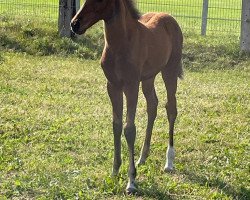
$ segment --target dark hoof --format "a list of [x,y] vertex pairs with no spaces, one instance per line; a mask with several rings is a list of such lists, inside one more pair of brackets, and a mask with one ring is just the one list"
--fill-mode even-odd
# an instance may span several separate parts
[[111,176],[112,177],[117,177],[119,173],[119,171],[112,171]]
[[147,161],[138,160],[140,161],[137,161],[136,165],[139,167],[140,166],[145,165],[145,162]]
[[174,168],[166,167],[164,168],[164,172],[168,173],[172,173],[176,170]]
[[129,195],[133,195],[137,193],[137,189],[134,187],[130,187],[132,188],[127,188],[126,190],[126,194]]
[[127,187],[126,188],[126,194],[128,195],[132,195],[137,193],[137,189],[134,182],[132,183],[128,183]]

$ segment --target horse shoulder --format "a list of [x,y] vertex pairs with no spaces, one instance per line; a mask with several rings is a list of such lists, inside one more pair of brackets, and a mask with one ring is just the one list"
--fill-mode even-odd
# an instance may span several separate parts
[[112,55],[111,51],[107,48],[104,48],[101,59],[101,66],[105,75],[109,82],[116,84],[118,84],[119,81],[118,80],[114,72],[114,68],[115,68],[114,64],[114,60],[112,59]]

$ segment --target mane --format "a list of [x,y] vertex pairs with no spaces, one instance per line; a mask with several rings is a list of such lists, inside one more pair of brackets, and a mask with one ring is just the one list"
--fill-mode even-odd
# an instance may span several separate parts
[[129,11],[130,11],[131,15],[134,19],[139,19],[141,16],[140,12],[138,10],[135,5],[134,1],[132,0],[123,0],[125,4],[126,4]]

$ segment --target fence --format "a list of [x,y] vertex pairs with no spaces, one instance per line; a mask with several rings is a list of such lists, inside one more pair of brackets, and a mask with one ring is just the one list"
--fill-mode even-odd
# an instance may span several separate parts
[[[152,11],[168,12],[172,14],[179,22],[184,30],[192,30],[201,31],[202,24],[205,25],[207,24],[207,29],[208,35],[210,32],[229,33],[234,34],[238,36],[240,35],[241,13],[242,4],[242,0],[209,0],[208,6],[208,10],[207,14],[202,11],[204,11],[203,4],[203,0],[137,0],[136,3],[138,8],[142,13]],[[58,12],[59,0],[0,0],[0,21],[4,16],[19,17],[26,17],[30,19],[38,18],[44,20],[52,20],[57,21],[58,17]]]
[[28,18],[32,19],[33,18],[40,18],[44,20],[57,20],[58,14],[58,7],[59,3],[58,0],[0,0],[0,16],[7,16]]
[[212,32],[218,32],[222,33],[227,32],[233,32],[239,35],[240,31],[241,12],[242,6],[242,0],[211,0],[207,1],[208,3],[207,11],[207,15],[203,13],[204,9],[203,4],[203,0],[150,0],[145,1],[141,0],[137,1],[139,8],[144,11],[159,11],[168,12],[172,14],[180,23],[184,29],[195,29],[201,31],[202,23],[202,18],[207,17],[207,25],[207,31]]

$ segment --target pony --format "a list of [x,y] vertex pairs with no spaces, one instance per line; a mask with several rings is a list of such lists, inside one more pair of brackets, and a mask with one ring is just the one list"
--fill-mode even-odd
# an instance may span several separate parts
[[140,157],[137,163],[139,165],[144,164],[149,154],[152,131],[157,112],[158,101],[154,85],[154,81],[157,74],[161,73],[163,79],[167,90],[167,99],[166,108],[169,125],[169,143],[166,154],[166,164],[164,168],[165,172],[174,170],[174,159],[175,155],[173,134],[174,136],[174,126],[177,115],[176,96],[178,78],[181,78],[183,74],[181,58],[182,58],[183,38],[182,32],[176,20],[170,14],[153,12],[140,15],[132,0],[86,0],[84,4],[71,21],[71,28],[73,32],[79,35],[84,34],[86,30],[99,21],[104,20],[104,30],[105,44],[101,59],[101,66],[107,79],[107,91],[111,101],[113,113],[114,156],[112,174],[117,175],[122,162],[121,157],[121,136],[123,128],[123,93],[125,94],[127,111],[126,116],[126,123],[124,126],[124,133],[128,147],[129,152],[128,183],[125,191],[129,194],[135,193],[138,189],[135,183],[136,173],[136,169],[134,159],[134,147],[136,135],[136,129],[135,120],[140,82],[142,85],[142,90],[146,99],[148,120],[145,140],[142,147]]

